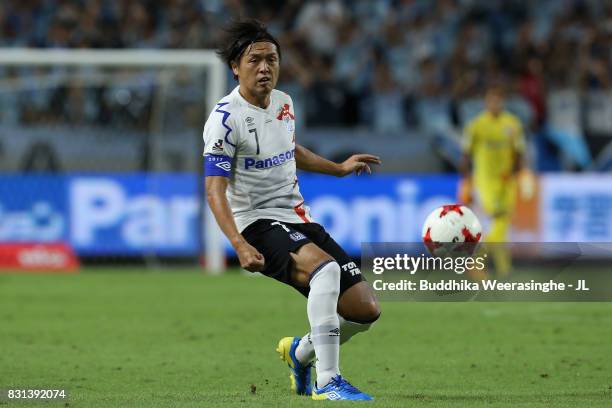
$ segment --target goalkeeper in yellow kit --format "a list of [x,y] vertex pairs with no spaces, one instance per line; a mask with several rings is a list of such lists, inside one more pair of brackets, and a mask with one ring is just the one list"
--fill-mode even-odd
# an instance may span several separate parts
[[[524,167],[525,138],[520,120],[514,115],[504,109],[504,95],[501,88],[492,87],[487,90],[485,97],[485,109],[466,126],[463,144],[464,154],[462,170],[463,175],[459,190],[459,200],[469,205],[474,197],[473,190],[477,193],[477,200],[485,214],[491,218],[491,226],[484,238],[485,242],[504,243],[509,241],[509,231],[516,200],[517,181],[523,197],[531,195],[531,177]],[[507,275],[512,264],[508,249],[495,244],[491,251],[498,275]]]

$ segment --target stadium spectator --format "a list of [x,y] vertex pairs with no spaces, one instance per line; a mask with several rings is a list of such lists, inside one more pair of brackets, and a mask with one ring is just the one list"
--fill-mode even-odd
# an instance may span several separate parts
[[[482,94],[491,83],[503,81],[516,84],[515,92],[526,100],[537,129],[546,119],[546,92],[551,89],[609,89],[612,81],[612,7],[608,2],[543,0],[536,2],[502,2],[446,0],[326,1],[314,0],[266,1],[227,0],[205,1],[165,0],[7,0],[0,2],[0,45],[58,48],[210,48],[216,43],[219,23],[233,17],[255,17],[272,23],[270,29],[282,40],[287,66],[280,87],[301,88],[297,103],[304,106],[310,126],[380,126],[380,121],[371,121],[373,107],[364,106],[383,95],[385,105],[393,99],[409,109],[400,108],[405,118],[392,122],[397,130],[412,125],[409,100],[444,95],[455,107]],[[41,87],[39,91],[30,90],[18,98],[17,115],[2,115],[3,120],[16,117],[29,123],[53,121],[60,112],[56,109],[30,109],[32,101],[48,98],[49,88]],[[125,111],[126,106],[110,105],[104,100],[106,93],[103,87],[91,92],[97,96],[87,109],[99,109],[80,116],[80,121],[96,122],[102,117]],[[378,50],[384,50],[386,67],[371,60]],[[144,122],[119,114],[127,126],[140,126]],[[465,119],[449,108],[449,116],[457,126]],[[18,75],[29,78],[39,75],[36,71],[21,69]],[[81,91],[65,92],[56,102],[64,103],[70,94],[73,98]],[[11,74],[0,68],[0,80]],[[38,79],[52,81],[53,72]],[[569,61],[581,61],[578,67]],[[318,68],[323,74],[313,76]]]

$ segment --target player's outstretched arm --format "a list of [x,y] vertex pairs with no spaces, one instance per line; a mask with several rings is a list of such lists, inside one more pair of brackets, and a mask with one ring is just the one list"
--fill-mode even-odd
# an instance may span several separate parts
[[206,189],[207,199],[210,208],[219,226],[233,246],[240,261],[241,267],[252,272],[263,270],[265,261],[263,255],[247,242],[237,229],[226,195],[228,183],[228,178],[221,176],[206,176]]
[[359,154],[353,155],[341,163],[336,163],[317,155],[299,144],[296,144],[295,156],[297,168],[301,170],[343,177],[354,172],[358,175],[363,171],[371,174],[370,164],[381,164],[380,158],[376,156],[368,154]]

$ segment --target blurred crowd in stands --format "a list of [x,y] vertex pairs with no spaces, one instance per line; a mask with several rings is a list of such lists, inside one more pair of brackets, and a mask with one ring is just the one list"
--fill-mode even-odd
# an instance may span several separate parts
[[[460,101],[481,96],[487,84],[503,84],[511,94],[520,96],[529,110],[527,117],[532,128],[536,129],[547,120],[546,92],[550,89],[610,89],[612,78],[612,2],[589,0],[324,0],[1,0],[0,5],[0,47],[84,48],[213,48],[224,23],[235,17],[255,17],[267,23],[283,47],[283,63],[279,88],[291,93],[308,126],[372,126],[379,130],[393,132],[424,125],[421,101],[440,101],[452,125],[461,126]],[[81,116],[104,122],[108,106],[100,90],[89,90],[91,97],[87,98],[79,88],[63,87],[39,102],[27,106],[50,107],[45,116],[27,109],[17,112],[18,120],[30,122],[59,115],[70,116],[72,108],[84,111]],[[146,112],[151,106],[146,92],[142,98],[133,98]],[[17,76],[13,70],[0,67],[0,78]]]

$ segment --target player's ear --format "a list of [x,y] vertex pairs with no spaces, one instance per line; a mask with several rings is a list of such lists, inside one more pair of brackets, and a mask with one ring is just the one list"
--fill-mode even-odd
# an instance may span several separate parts
[[238,64],[236,62],[232,62],[231,65],[233,74],[237,77],[238,75]]

